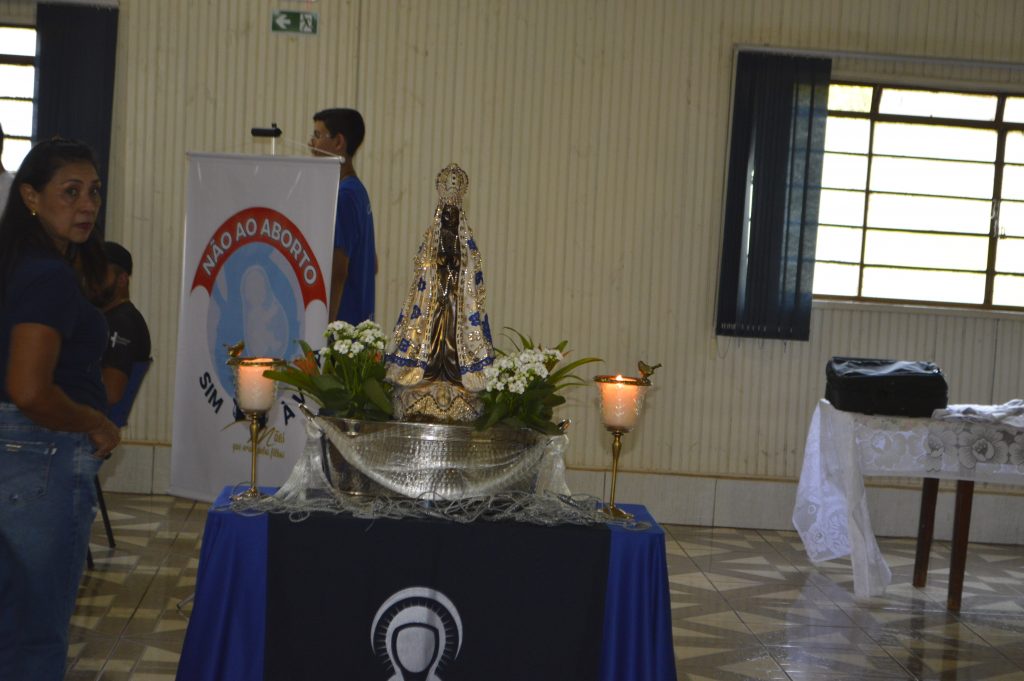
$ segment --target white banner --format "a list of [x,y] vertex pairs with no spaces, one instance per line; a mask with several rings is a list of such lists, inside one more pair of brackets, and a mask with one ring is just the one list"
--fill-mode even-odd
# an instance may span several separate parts
[[[235,391],[226,348],[244,339],[244,355],[292,359],[300,354],[299,338],[319,349],[327,321],[327,305],[339,171],[338,162],[333,159],[223,155],[190,153],[174,409],[170,494],[212,502],[225,485],[239,484],[250,479],[251,449],[248,427],[234,401]],[[290,473],[305,442],[304,417],[298,412],[294,393],[282,392],[260,437],[257,480],[260,485],[280,485]]]

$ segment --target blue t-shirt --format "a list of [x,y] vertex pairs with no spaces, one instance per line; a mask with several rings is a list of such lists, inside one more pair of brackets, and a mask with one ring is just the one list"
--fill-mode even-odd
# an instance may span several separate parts
[[6,283],[3,304],[0,308],[0,400],[9,402],[10,398],[6,391],[6,374],[9,360],[11,331],[19,323],[36,323],[54,328],[60,334],[61,346],[54,374],[54,383],[74,401],[106,411],[106,395],[101,376],[101,361],[108,336],[107,326],[103,314],[85,298],[77,282],[77,275],[65,261],[54,255],[40,253],[25,256],[18,262]]
[[334,249],[342,249],[348,257],[348,275],[344,286],[337,319],[355,324],[374,317],[376,259],[373,218],[369,196],[362,182],[355,176],[347,176],[339,184],[334,241]]

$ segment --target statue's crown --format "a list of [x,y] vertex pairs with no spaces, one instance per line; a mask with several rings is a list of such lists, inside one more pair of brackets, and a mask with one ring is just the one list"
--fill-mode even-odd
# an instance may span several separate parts
[[435,184],[442,203],[448,204],[461,205],[463,197],[468,189],[469,180],[465,171],[456,163],[451,163],[438,173]]

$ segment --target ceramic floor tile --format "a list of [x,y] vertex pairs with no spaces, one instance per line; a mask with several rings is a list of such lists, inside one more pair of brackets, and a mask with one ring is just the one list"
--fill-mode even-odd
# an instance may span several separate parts
[[787,679],[786,673],[764,647],[728,647],[722,648],[694,646],[680,650],[677,646],[677,675],[679,680],[713,679],[717,681],[782,681]]
[[97,672],[92,670],[77,670],[71,669],[66,672],[64,679],[64,681],[95,681],[97,677]]
[[742,621],[759,637],[774,635],[791,628],[810,627],[835,627],[846,628],[855,626],[853,621],[837,608],[829,608],[814,604],[800,604],[792,605],[779,602],[767,606],[758,604],[755,608],[745,605],[736,611]]
[[866,632],[870,637],[895,655],[898,649],[919,657],[943,657],[951,659],[976,660],[987,659],[1002,659],[1006,656],[997,648],[993,646],[965,626],[947,625],[929,630],[911,631]]
[[863,627],[863,631],[879,644],[886,646],[901,646],[910,650],[944,650],[955,651],[961,649],[982,647],[993,650],[990,644],[964,623],[949,615],[945,618],[939,617],[937,613],[929,613],[924,617],[916,615],[906,618],[893,617],[885,626]]
[[960,620],[989,644],[995,646],[1006,646],[1016,643],[1024,647],[1024,618],[1003,616],[984,613],[969,613],[960,615]]
[[715,612],[727,611],[732,612],[727,602],[715,591],[707,591],[700,589],[681,589],[676,585],[670,583],[670,602],[673,621],[682,620],[687,620],[693,616]]
[[906,670],[897,675],[867,675],[860,671],[850,672],[834,670],[830,671],[824,671],[817,669],[810,671],[803,671],[799,669],[786,669],[787,678],[791,681],[889,681],[894,679],[903,680],[915,680],[914,676]]
[[863,679],[903,679],[909,677],[908,673],[898,662],[879,646],[861,644],[847,648],[819,647],[766,646],[772,656],[791,677],[795,674],[809,674],[806,678],[831,679],[844,676]]
[[755,604],[759,603],[766,604],[777,602],[782,602],[792,604],[802,603],[806,604],[815,603],[820,604],[824,607],[835,607],[834,602],[820,589],[809,583],[758,584],[747,589],[732,589],[722,594],[725,599],[735,605],[749,601]]
[[854,650],[864,649],[877,652],[879,644],[864,631],[856,627],[828,626],[814,624],[806,625],[796,625],[760,631],[755,629],[755,633],[763,645],[773,647],[793,646],[803,648]]
[[994,649],[1022,669],[1024,669],[1024,640],[1019,640],[1011,644],[994,646]]
[[996,679],[1024,679],[1024,670],[1011,661],[1002,656],[984,655],[979,656],[956,654],[948,651],[917,655],[900,650],[889,650],[890,655],[904,668],[920,681],[990,681]]

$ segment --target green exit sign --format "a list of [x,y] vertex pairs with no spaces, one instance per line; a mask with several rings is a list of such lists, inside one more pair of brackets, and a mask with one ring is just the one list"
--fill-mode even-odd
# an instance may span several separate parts
[[272,33],[296,33],[306,35],[316,35],[318,31],[318,13],[314,12],[289,11],[285,10],[273,10],[272,15],[271,29]]

